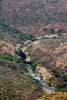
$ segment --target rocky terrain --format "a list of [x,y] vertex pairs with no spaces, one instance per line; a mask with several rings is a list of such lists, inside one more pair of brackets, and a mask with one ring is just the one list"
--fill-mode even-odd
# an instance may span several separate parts
[[32,100],[30,99],[35,100],[36,100],[42,96],[44,92],[43,91],[39,83],[31,77],[30,78],[30,74],[29,76],[25,67],[26,66],[23,62],[23,61],[19,59],[20,58],[16,55],[16,51],[15,47],[13,51],[11,48],[12,47],[13,49],[14,45],[13,45],[9,42],[5,41],[0,41],[0,43],[2,42],[2,44],[0,46],[0,52],[1,50],[0,55],[0,100],[8,100],[6,99],[12,100],[10,99],[14,100],[17,99],[15,100],[19,99],[24,100],[22,99],[27,100]]
[[[67,79],[64,79],[64,77],[67,77],[67,56],[66,58],[67,52],[67,42],[60,42],[60,38],[59,41],[57,41],[54,39],[51,40],[47,39],[49,40],[46,40],[42,41],[44,40],[39,40],[38,44],[36,41],[35,45],[37,46],[34,46],[34,50],[33,48],[31,54],[32,59],[36,64],[37,62],[38,68],[37,66],[37,71],[41,73],[42,77],[44,80],[48,80],[48,83],[53,86],[53,85],[55,86],[57,90],[62,91],[67,91]],[[52,44],[50,43],[52,40]],[[56,45],[55,43],[56,41]]]
[[[5,96],[10,99],[12,98],[14,100],[14,98],[21,98],[21,100],[25,99],[23,100],[31,100],[32,97],[32,100],[36,100],[40,98],[44,93],[49,93],[50,90],[51,92],[51,88],[49,87],[55,87],[55,91],[66,92],[67,92],[67,38],[64,34],[63,38],[60,38],[63,36],[61,36],[54,38],[50,37],[50,38],[45,39],[41,37],[41,40],[40,38],[34,41],[29,40],[24,42],[23,44],[14,44],[10,41],[4,40],[0,40],[0,73],[1,73],[0,78],[1,81],[0,84],[1,89],[0,87],[1,94],[0,98],[4,100]],[[17,47],[20,46],[20,49],[28,56],[29,56],[32,62],[32,63],[31,70],[28,65],[24,64],[23,63],[16,54],[16,47]],[[60,98],[62,97],[65,98],[61,93]],[[8,95],[8,91],[10,91],[9,92],[11,96]],[[22,91],[24,88],[24,94]],[[28,85],[31,84],[31,87]],[[6,84],[6,80],[8,80],[7,82]],[[54,96],[50,99],[54,98]],[[44,97],[42,98],[46,98],[48,97]],[[29,92],[30,94],[30,95],[28,94]],[[65,100],[67,100],[66,99],[62,99]],[[8,83],[8,88],[7,86]],[[18,85],[21,84],[20,86]],[[5,90],[3,89],[6,88]],[[7,90],[8,89],[9,89],[11,90]],[[58,93],[57,96],[58,98]],[[27,72],[28,70],[28,74]],[[61,86],[60,84],[61,82]],[[4,93],[5,91],[5,95]],[[36,94],[37,92],[37,96]],[[3,98],[2,96],[3,94]],[[39,76],[40,75],[42,76]],[[26,81],[23,81],[24,80]],[[23,89],[20,89],[21,88]],[[19,94],[20,93],[22,94]],[[66,95],[65,97],[66,98]]]
[[55,93],[57,94],[49,95],[45,96],[38,100],[58,100],[56,99],[61,100],[67,100],[67,93]]
[[67,100],[67,1],[65,0],[0,0],[0,100]]
[[[63,92],[67,92],[67,33],[66,35],[63,31],[61,32],[58,31],[59,34],[55,34],[53,30],[53,34],[45,34],[36,36],[36,35],[29,34],[25,34],[25,33],[18,30],[8,25],[1,23],[0,26],[0,58],[1,64],[5,64],[0,67],[1,68],[1,72],[2,76],[1,75],[2,84],[4,84],[6,89],[7,82],[6,84],[3,83],[7,81],[3,80],[6,78],[10,80],[11,78],[12,82],[11,80],[10,84],[13,84],[14,81],[18,81],[17,82],[20,80],[13,80],[13,75],[10,74],[14,72],[15,77],[14,78],[18,78],[18,76],[16,76],[16,74],[20,75],[21,74],[21,79],[23,79],[23,77],[27,76],[27,78],[30,78],[31,76],[32,80],[30,79],[29,80],[35,83],[31,83],[31,91],[34,93],[32,94],[27,96],[27,95],[24,97],[24,93],[22,96],[22,98],[25,97],[23,98],[27,98],[27,100],[31,98],[34,99],[32,100],[37,100],[39,98],[44,94],[49,93],[49,94],[54,92],[57,91]],[[20,53],[20,58],[16,53],[16,51],[17,49],[22,51],[26,55],[27,59],[24,60],[24,56],[23,58],[21,55]],[[32,98],[33,97],[31,95],[35,95],[34,90],[32,88],[33,87],[32,84],[38,89],[36,91],[38,95],[34,96],[35,98]],[[11,89],[9,93],[12,95],[12,91],[16,91],[12,89],[12,86]],[[16,84],[16,88],[19,88],[19,85],[17,86]],[[1,67],[3,67],[6,66],[4,69]],[[5,73],[5,76],[2,74]],[[26,92],[28,93],[28,90],[26,89],[27,90]],[[24,83],[22,82],[18,84]],[[7,72],[5,71],[4,70],[7,70]],[[30,60],[32,62],[29,62]],[[14,71],[15,69],[16,71],[16,72]],[[34,85],[38,84],[37,85],[37,86]],[[19,89],[15,90],[18,91],[18,90]],[[9,97],[10,96],[6,97],[9,98]],[[9,75],[10,77],[7,76]],[[22,62],[21,60],[22,58]],[[28,62],[26,62],[27,60]],[[26,78],[25,80],[27,80]],[[61,86],[60,84],[61,82]],[[5,95],[7,95],[6,93]],[[51,25],[50,26],[51,28]],[[24,85],[23,86],[24,88]],[[2,93],[3,95],[3,92]],[[20,76],[19,77],[20,78]]]

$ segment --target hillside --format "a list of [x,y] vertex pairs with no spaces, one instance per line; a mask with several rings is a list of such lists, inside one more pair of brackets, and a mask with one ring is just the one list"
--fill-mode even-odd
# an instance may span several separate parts
[[[7,99],[12,100],[10,99],[14,100],[20,98],[21,100],[25,99],[23,100],[32,100],[30,99],[35,100],[37,100],[37,98],[41,97],[42,93],[43,93],[41,89],[40,91],[40,86],[38,86],[38,85],[35,81],[35,84],[32,79],[29,78],[26,74],[22,73],[21,73],[18,71],[16,71],[17,69],[16,70],[12,69],[12,67],[11,66],[15,67],[14,63],[13,66],[12,64],[8,64],[8,65],[7,67],[5,63],[5,67],[4,65],[0,63],[0,100],[6,100]],[[37,92],[37,96],[36,94]]]
[[56,23],[58,23],[59,22],[64,24],[67,25],[67,9],[66,4],[67,6],[67,1],[65,0],[60,0],[62,1],[56,0],[0,0],[0,21],[19,29],[20,30],[26,33],[33,33],[42,34],[43,30],[42,29],[43,27],[49,24]]
[[67,100],[67,0],[0,0],[0,100]]
[[19,99],[24,100],[32,100],[30,99],[35,100],[37,100],[39,98],[43,95],[43,91],[41,87],[37,82],[37,81],[32,78],[28,75],[26,71],[25,66],[17,57],[13,57],[12,55],[8,54],[3,54],[1,55],[0,56],[0,100],[8,100],[6,99],[11,100],[15,100]]
[[67,4],[66,0],[60,0],[62,1],[54,0],[40,0],[42,1],[38,0],[19,0],[21,1],[17,0],[9,0],[11,1],[7,0],[1,0],[0,3],[1,1],[1,6],[0,8],[2,8],[1,15],[0,17],[5,21],[5,23],[13,24],[16,25],[14,24],[20,25],[18,24],[25,25],[32,24],[41,23],[45,24],[50,23],[54,21],[55,22],[59,22],[57,21],[61,22],[65,22],[66,24],[67,20],[66,21],[67,13],[67,9],[66,4]]
[[[62,35],[64,34],[58,35],[49,35],[41,36],[37,38],[36,38],[32,41],[30,38],[29,40],[26,36],[26,40],[19,41],[20,44],[17,44],[16,40],[15,43],[13,42],[15,38],[12,37],[13,34],[11,33],[10,32],[12,31],[9,31],[9,35],[11,34],[11,37],[13,40],[12,42],[10,38],[9,39],[5,38],[4,34],[7,34],[5,33],[9,30],[5,29],[6,32],[2,31],[3,33],[1,36],[3,35],[5,39],[1,38],[0,43],[0,78],[0,86],[1,96],[0,98],[8,98],[13,100],[16,98],[21,98],[21,100],[25,99],[23,100],[36,100],[40,98],[43,94],[50,93],[54,93],[50,91],[63,92],[67,92],[67,35]],[[27,57],[30,57],[31,61],[32,62],[28,62],[27,64],[31,64],[31,68],[30,69],[30,65],[26,65],[26,63],[26,62],[23,62],[20,57],[16,54],[16,46],[20,51],[20,49],[25,53]],[[35,72],[33,74],[31,71],[32,68],[33,71]],[[17,35],[21,33],[15,33]],[[8,92],[9,90],[9,94],[8,96]],[[20,48],[17,47],[20,46]],[[18,39],[18,37],[16,38]],[[29,74],[28,72],[29,70]],[[24,93],[23,91],[24,89]],[[7,80],[9,81],[6,81]],[[10,95],[12,96],[9,96]]]
[[10,41],[15,44],[19,43],[23,43],[25,41],[29,40],[34,41],[32,40],[36,39],[35,35],[31,34],[26,34],[23,32],[22,32],[14,27],[11,26],[3,23],[0,23],[0,40],[6,40]]
[[32,61],[38,65],[38,67],[36,68],[38,72],[40,72],[42,76],[43,79],[47,81],[49,85],[54,86],[56,89],[56,91],[66,91],[67,93],[67,39],[66,35],[64,39],[64,37],[62,38],[58,37],[60,38],[48,39],[50,38],[46,39],[43,39],[36,41],[33,42],[32,45],[31,45],[27,48],[29,48],[30,55],[32,59]]

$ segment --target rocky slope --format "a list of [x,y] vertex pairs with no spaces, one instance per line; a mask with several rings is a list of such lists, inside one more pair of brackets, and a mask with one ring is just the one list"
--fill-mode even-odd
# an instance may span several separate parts
[[[33,66],[38,65],[37,69],[36,67],[36,72],[38,72],[42,75],[42,79],[46,81],[49,85],[51,87],[55,87],[56,91],[66,91],[67,93],[67,37],[65,36],[59,36],[55,38],[49,38],[45,39],[43,38],[33,41],[33,42],[28,40],[22,44],[21,45],[20,43],[22,51],[24,48],[24,52],[30,56],[31,58],[31,60],[34,65],[31,67],[35,67]],[[42,90],[40,85],[34,80],[30,77],[29,78],[29,74],[25,73],[28,71],[25,69],[25,65],[19,60],[15,54],[15,46],[10,42],[12,41],[8,41],[4,40],[6,41],[0,41],[0,52],[1,50],[0,57],[0,78],[1,82],[0,84],[1,96],[0,98],[4,98],[3,99],[7,97],[8,98],[10,99],[21,98],[21,100],[37,100],[39,98],[43,95],[43,90]],[[29,66],[27,66],[27,67],[30,72]],[[8,91],[10,91],[9,94],[8,96]],[[37,78],[39,77],[34,76]],[[49,86],[45,87],[48,88],[48,87]],[[5,81],[8,80],[7,82]],[[3,89],[6,88],[5,90]],[[24,89],[24,94],[23,92]],[[60,84],[61,82],[61,86]],[[5,91],[5,95],[4,94]],[[30,92],[30,96],[29,94]],[[3,95],[4,95],[3,97],[2,96]],[[26,81],[23,81],[24,80]],[[43,84],[43,81],[42,82]],[[12,96],[9,96],[10,95]]]
[[8,100],[6,99],[12,100],[10,99],[14,100],[17,99],[15,100],[19,99],[24,100],[22,99],[27,100],[32,100],[30,99],[35,100],[36,100],[42,96],[43,95],[43,91],[41,87],[38,82],[28,75],[27,71],[25,67],[26,66],[23,62],[23,61],[20,60],[14,51],[15,49],[15,47],[13,51],[11,48],[12,47],[13,49],[14,45],[13,45],[9,42],[7,43],[6,41],[2,41],[2,45],[0,45],[0,52],[1,50],[0,55],[0,100]]
[[[58,38],[54,39],[43,39],[33,42],[32,46],[31,44],[29,48],[29,49],[31,53],[30,54],[31,57],[34,63],[36,63],[38,65],[37,70],[37,71],[41,73],[43,79],[48,81],[49,84],[56,87],[57,91],[67,91],[67,84],[66,86],[67,82],[67,38],[65,41],[65,38],[61,39],[62,38]],[[31,51],[30,49],[31,47]],[[61,82],[61,86],[60,84]],[[64,41],[66,42],[63,42]]]
[[23,100],[32,100],[30,99],[34,100],[38,100],[36,99],[42,96],[40,95],[43,95],[43,92],[35,81],[35,84],[34,81],[28,76],[24,73],[24,72],[23,70],[21,74],[20,69],[19,67],[21,66],[17,66],[19,65],[12,63],[14,64],[10,63],[7,63],[9,62],[5,63],[3,61],[3,64],[0,60],[0,94],[1,92],[0,96],[0,100],[4,100],[7,99],[12,100],[10,99],[15,100],[16,99],[17,100],[19,97],[21,100],[25,99]]
[[67,93],[56,93],[54,94],[45,96],[40,99],[37,100],[58,100],[56,99],[61,100],[67,100]]

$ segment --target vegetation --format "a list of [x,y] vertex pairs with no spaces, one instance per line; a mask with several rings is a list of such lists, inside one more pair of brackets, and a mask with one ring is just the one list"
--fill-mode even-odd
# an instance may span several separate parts
[[[67,100],[67,54],[67,23],[67,14],[66,10],[67,6],[66,2],[63,2],[63,0],[31,0],[17,0],[17,2],[14,1],[16,0],[0,0],[0,40],[7,40],[7,41],[3,47],[4,42],[2,41],[3,44],[0,47],[1,52],[0,55],[0,100]],[[12,48],[17,45],[19,47],[18,43],[23,44],[21,47],[28,57],[28,59],[26,59],[26,61],[28,60],[29,61],[31,56],[31,62],[28,62],[22,61],[22,59],[17,56],[18,55],[12,56],[12,55],[8,53],[3,53],[8,51],[6,50],[9,49],[8,52],[13,53],[15,49],[16,48]],[[56,92],[57,93],[48,95],[42,96],[44,95],[41,83],[49,90],[48,88],[49,88],[42,80],[46,80],[45,81],[52,87],[52,86],[55,87]],[[40,71],[43,73],[40,73],[42,79],[40,82],[39,79],[33,79],[33,76],[37,78],[39,78],[35,72],[37,71]],[[29,66],[29,64],[27,63],[30,63],[33,71],[32,75],[29,75],[30,73],[26,71]],[[21,30],[25,32],[23,32],[19,31]],[[28,32],[28,34],[24,34]],[[42,67],[44,69],[40,69]],[[9,41],[10,41],[9,43],[7,42]],[[11,44],[10,42],[11,42],[13,43]],[[39,70],[38,67],[39,67],[40,67]],[[11,6],[8,5],[10,4]],[[3,50],[4,52],[1,51]],[[20,26],[20,30],[19,28]],[[36,69],[37,66],[37,70]],[[45,66],[45,70],[44,68]]]
[[0,59],[4,60],[5,61],[14,61],[14,57],[10,54],[5,53],[5,54],[0,55]]
[[[40,87],[37,83],[33,83],[33,82],[27,75],[23,74],[18,74],[17,72],[18,76],[17,74],[15,78],[15,76],[12,72],[13,75],[7,77],[3,76],[7,79],[5,80],[0,80],[0,100],[16,100],[14,99],[18,100],[16,99],[27,100],[32,100],[30,99],[35,100],[41,96],[43,92],[42,91]],[[11,78],[12,77],[14,78]],[[32,99],[33,98],[35,99]]]
[[[51,48],[56,48],[59,44],[63,42],[67,42],[67,35],[65,36],[61,35],[57,35],[59,36],[55,38],[43,38],[42,41],[42,47]],[[45,44],[45,45],[44,46],[44,44]]]
[[35,71],[37,66],[36,64],[32,64],[32,70]]
[[57,69],[53,69],[55,70],[52,70],[53,75],[56,77],[57,77],[61,78],[61,74],[59,70]]
[[3,33],[1,31],[0,33],[0,39],[1,41],[4,37]]
[[43,97],[40,99],[37,100],[67,100],[67,93],[63,92],[65,93],[60,92],[59,93],[51,94],[52,95],[47,95]]
[[64,74],[63,77],[63,79],[66,83],[67,81],[67,74]]
[[[9,63],[7,64],[12,63],[11,66],[12,68],[16,69],[16,66],[19,65],[21,74],[23,70],[24,71],[27,72],[27,68],[26,70],[25,65],[21,59],[16,56],[15,57],[10,54],[5,53],[5,54],[0,55],[0,63]],[[13,64],[16,64],[14,68],[13,65]]]
[[9,54],[4,54],[0,56],[0,100],[16,100],[14,99],[18,100],[16,99],[25,100],[37,100],[37,98],[41,97],[43,94],[43,92],[40,85],[36,82],[36,80],[33,81],[33,79],[29,77],[26,73],[25,65],[23,64],[21,60],[16,57],[16,58],[12,56]]
[[[14,40],[17,42],[22,42],[28,40],[34,41],[36,37],[32,34],[25,34],[22,32],[21,32],[18,30],[9,26],[9,25],[2,23],[0,23],[0,28],[2,32],[1,34],[0,32],[0,38],[5,38],[6,34],[7,33],[8,33],[10,37],[14,42]],[[3,35],[4,33],[5,35]],[[8,36],[7,35],[7,37],[8,37]],[[16,40],[17,40],[18,41],[16,41]]]

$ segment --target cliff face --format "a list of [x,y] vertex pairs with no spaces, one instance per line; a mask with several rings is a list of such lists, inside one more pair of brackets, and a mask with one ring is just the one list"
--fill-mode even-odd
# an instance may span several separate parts
[[0,8],[1,12],[0,16],[0,20],[2,17],[2,19],[5,23],[17,25],[19,24],[22,25],[37,24],[41,23],[45,24],[53,22],[59,22],[57,21],[62,22],[67,22],[67,8],[66,4],[67,6],[67,1],[65,0],[0,0],[0,6],[1,4]]

